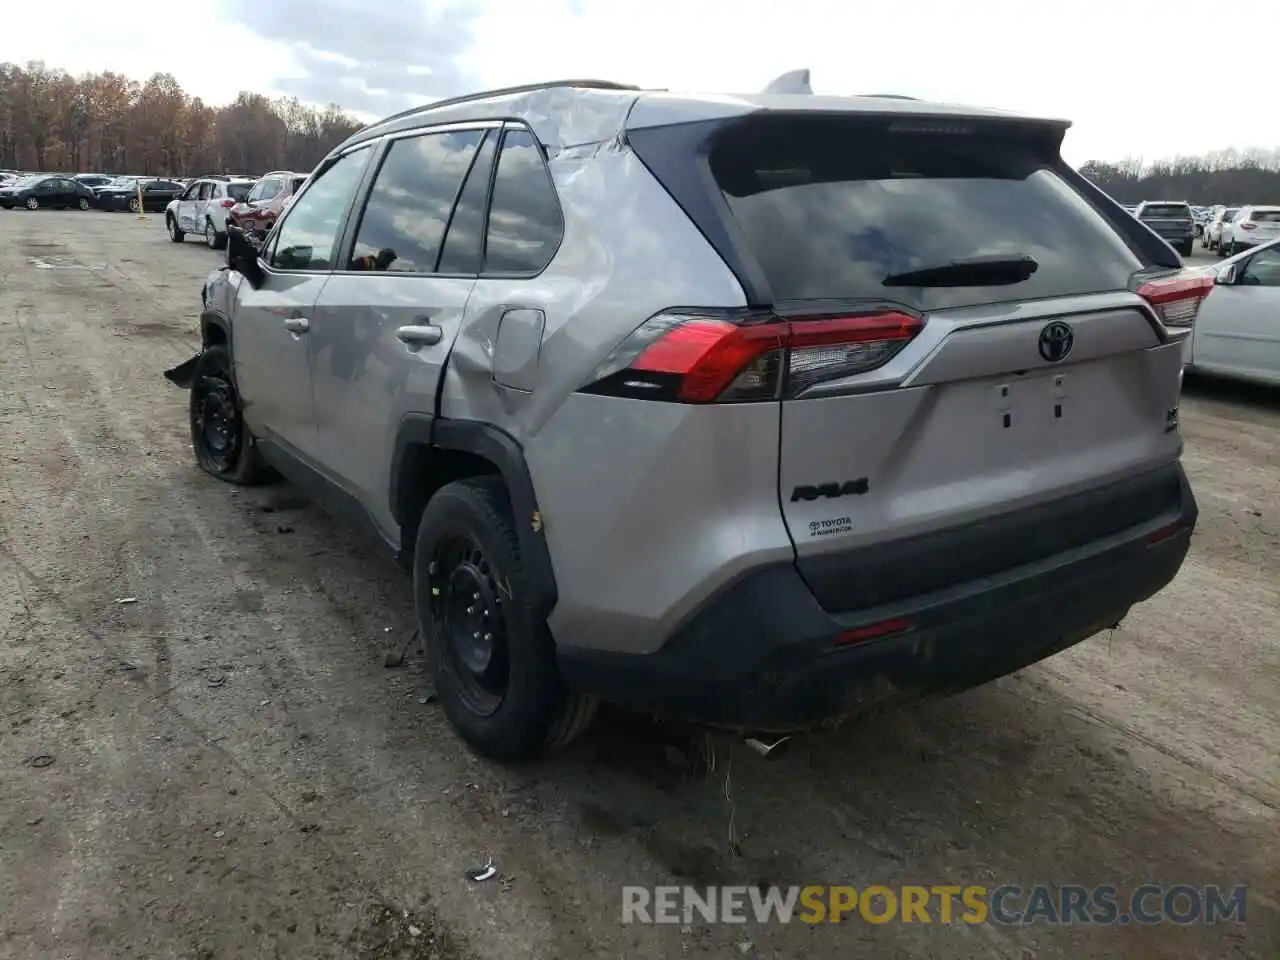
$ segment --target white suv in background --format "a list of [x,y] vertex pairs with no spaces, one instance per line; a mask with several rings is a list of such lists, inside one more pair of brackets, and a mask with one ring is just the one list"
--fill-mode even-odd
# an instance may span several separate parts
[[1223,224],[1219,248],[1221,256],[1230,256],[1280,237],[1280,206],[1247,206],[1241,207],[1231,222]]
[[166,227],[173,242],[182,242],[188,233],[201,234],[209,249],[220,249],[226,244],[226,222],[228,211],[249,194],[255,181],[247,178],[241,179],[226,177],[205,177],[191,182],[183,193],[168,205],[165,212]]

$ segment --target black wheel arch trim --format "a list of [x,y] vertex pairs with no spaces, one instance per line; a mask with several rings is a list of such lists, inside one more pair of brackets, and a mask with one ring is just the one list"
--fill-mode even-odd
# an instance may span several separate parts
[[[165,378],[179,387],[189,390],[193,382],[198,364],[205,350],[210,344],[209,329],[214,328],[220,330],[229,356],[231,355],[231,323],[220,311],[205,309],[200,313],[199,326],[201,337],[201,350],[186,361],[164,372]],[[232,360],[229,372],[233,389],[236,385],[235,380],[234,364]],[[239,399],[237,390],[237,404]]]
[[549,617],[558,599],[553,567],[542,526],[532,479],[522,447],[516,439],[499,428],[489,424],[420,415],[408,415],[401,422],[396,438],[390,474],[390,508],[393,516],[402,527],[400,477],[402,465],[407,449],[419,445],[473,454],[491,462],[497,467],[508,491],[525,572],[536,594],[531,598],[538,621],[543,621]]

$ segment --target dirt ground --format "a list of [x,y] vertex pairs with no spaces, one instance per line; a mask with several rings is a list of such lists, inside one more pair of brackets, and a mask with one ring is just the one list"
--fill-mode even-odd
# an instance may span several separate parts
[[[714,774],[681,761],[686,733],[613,712],[572,752],[536,766],[500,769],[469,755],[422,693],[417,667],[386,669],[383,650],[412,628],[410,583],[390,559],[282,486],[240,493],[200,475],[189,456],[184,396],[160,372],[193,352],[199,285],[218,257],[194,243],[170,245],[158,216],[5,212],[0,214],[0,950],[4,958],[613,958],[634,957],[1277,958],[1280,946],[1280,398],[1266,392],[1190,384],[1183,408],[1188,467],[1203,513],[1190,558],[1173,587],[1132,613],[1122,627],[1019,674],[970,693],[799,741],[770,761],[720,742]],[[1247,923],[1191,926],[807,925],[622,925],[621,886],[679,883],[1168,884],[1249,885]],[[491,856],[503,879],[474,884],[463,873]]]

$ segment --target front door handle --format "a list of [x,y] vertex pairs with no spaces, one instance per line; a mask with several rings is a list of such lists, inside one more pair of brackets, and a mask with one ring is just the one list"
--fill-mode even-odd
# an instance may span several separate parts
[[298,316],[286,319],[284,323],[285,328],[290,332],[296,335],[300,335],[309,332],[310,327],[309,318]]
[[443,331],[440,326],[431,324],[401,326],[396,330],[396,335],[401,341],[414,348],[438,344],[442,340]]

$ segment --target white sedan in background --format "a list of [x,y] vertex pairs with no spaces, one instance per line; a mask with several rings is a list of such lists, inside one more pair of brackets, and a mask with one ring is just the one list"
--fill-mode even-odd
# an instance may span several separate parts
[[1215,277],[1215,284],[1199,308],[1190,336],[1184,341],[1183,357],[1186,370],[1276,386],[1280,386],[1280,243],[1278,239],[1250,249],[1204,269]]

